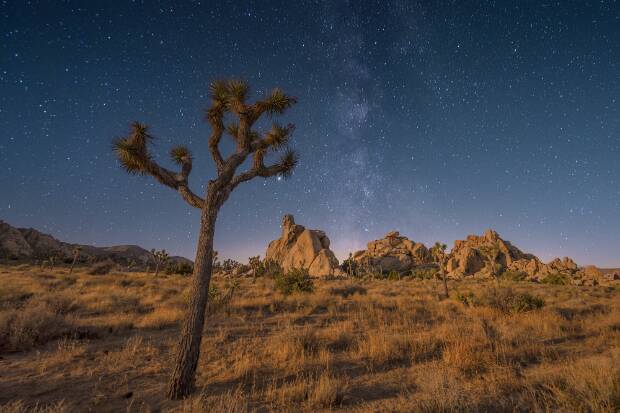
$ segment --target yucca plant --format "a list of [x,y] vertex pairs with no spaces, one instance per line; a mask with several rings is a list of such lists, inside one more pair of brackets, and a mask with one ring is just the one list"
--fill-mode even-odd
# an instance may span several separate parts
[[[211,102],[206,112],[206,120],[212,129],[208,142],[209,150],[215,164],[217,176],[207,183],[205,196],[201,197],[189,188],[189,176],[192,170],[193,156],[186,146],[175,146],[170,152],[171,159],[180,166],[178,171],[173,171],[158,165],[150,151],[150,145],[154,139],[145,124],[134,122],[127,136],[114,141],[114,150],[121,165],[126,171],[133,174],[150,175],[162,184],[176,190],[188,204],[201,210],[201,220],[188,310],[183,325],[174,366],[168,389],[168,396],[173,399],[181,398],[189,394],[193,388],[201,341],[213,264],[213,244],[215,225],[219,210],[236,187],[257,177],[267,178],[275,176],[289,177],[298,161],[297,153],[287,148],[294,129],[292,124],[285,126],[275,123],[262,134],[254,129],[256,122],[265,115],[270,116],[282,114],[296,103],[296,99],[275,88],[262,99],[252,103],[248,103],[249,89],[247,83],[238,80],[212,82],[209,92]],[[223,134],[228,132],[236,145],[231,155],[223,156],[219,147]],[[272,164],[266,165],[266,158],[273,152],[282,152],[280,159]],[[250,167],[242,172],[237,170],[251,157]]]

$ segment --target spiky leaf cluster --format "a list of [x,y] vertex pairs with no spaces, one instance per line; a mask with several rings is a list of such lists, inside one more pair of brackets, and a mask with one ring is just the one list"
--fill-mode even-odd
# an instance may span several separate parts
[[182,165],[182,164],[192,160],[192,155],[188,148],[184,146],[176,146],[171,149],[170,154],[171,157],[177,164]]
[[136,174],[146,174],[148,171],[148,165],[151,160],[151,156],[148,147],[153,138],[148,132],[148,126],[135,121],[131,126],[131,132],[127,137],[114,140],[113,144],[113,148],[118,159],[122,166],[127,172]]
[[287,149],[281,157],[278,164],[280,171],[278,175],[286,179],[287,179],[292,175],[293,171],[297,164],[299,160],[299,156],[295,151],[291,149]]

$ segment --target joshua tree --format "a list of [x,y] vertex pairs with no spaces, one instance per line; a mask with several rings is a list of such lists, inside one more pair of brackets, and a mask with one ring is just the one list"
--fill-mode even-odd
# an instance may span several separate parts
[[169,254],[167,253],[165,249],[159,250],[152,249],[151,252],[154,258],[155,264],[155,277],[157,277],[159,272],[160,267],[167,262],[169,258]]
[[253,275],[255,279],[258,275],[259,270],[261,265],[260,256],[254,256],[249,258],[249,264],[252,269]]
[[53,270],[56,262],[56,255],[51,255],[48,257],[49,267],[50,265],[50,270]]
[[132,259],[130,259],[127,265],[126,270],[126,271],[130,271],[131,270],[135,267],[137,263],[136,260]]
[[499,276],[497,266],[497,262],[499,258],[501,252],[497,243],[480,248],[480,250],[487,260],[490,268],[490,272],[499,287]]
[[[193,387],[201,342],[213,263],[213,243],[216,221],[219,210],[237,186],[256,177],[290,176],[299,158],[294,151],[286,149],[279,161],[267,166],[264,161],[268,154],[286,148],[295,126],[291,124],[284,126],[274,123],[270,129],[262,134],[253,129],[257,121],[264,115],[282,114],[295,103],[296,99],[285,94],[279,89],[272,90],[264,99],[248,104],[249,87],[245,82],[237,80],[213,82],[210,86],[211,105],[206,111],[206,119],[212,130],[207,144],[215,165],[216,176],[207,183],[204,199],[189,189],[188,177],[191,171],[193,158],[188,148],[181,146],[172,147],[170,155],[179,166],[178,173],[160,166],[152,157],[149,146],[153,138],[149,133],[147,126],[137,122],[132,124],[129,136],[114,141],[114,148],[121,165],[130,173],[154,176],[157,181],[177,191],[188,204],[201,210],[201,220],[188,311],[184,320],[173,371],[169,382],[168,396],[176,400],[190,393]],[[223,156],[219,147],[223,132],[230,134],[236,146],[230,155]],[[242,172],[236,172],[250,156],[252,160],[249,168]]]
[[350,252],[348,257],[347,264],[347,273],[349,277],[352,277],[353,275],[353,256],[351,252]]
[[446,271],[445,269],[448,257],[445,251],[446,251],[447,247],[446,245],[437,241],[431,249],[431,253],[435,262],[439,268],[439,273],[443,282],[444,292],[444,297],[448,299],[449,295],[447,281]]
[[70,268],[69,274],[71,274],[78,259],[81,251],[81,247],[77,246],[72,249],[73,259]]

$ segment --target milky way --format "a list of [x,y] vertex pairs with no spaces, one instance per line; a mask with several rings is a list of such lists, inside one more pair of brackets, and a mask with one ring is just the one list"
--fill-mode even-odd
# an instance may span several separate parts
[[154,2],[99,3],[91,2],[35,3],[5,1],[0,3],[0,162],[0,218],[19,226],[32,226],[69,241],[104,245],[126,243],[162,248],[193,258],[199,215],[170,190],[145,177],[128,176],[119,168],[109,147],[112,139],[125,133],[133,119],[148,123],[157,139],[154,151],[164,165],[171,144],[187,144],[196,154],[191,183],[197,193],[214,174],[206,143],[209,129],[202,119],[210,80],[235,76],[248,80],[256,96],[278,85],[300,100],[280,121],[296,123],[294,144],[303,158],[290,180],[253,181],[239,188],[223,208],[217,228],[216,245],[221,255],[246,260],[249,255],[263,254],[268,241],[277,237],[282,214],[293,213],[298,223],[326,231],[339,258],[394,229],[419,242],[448,242],[491,227],[523,249],[547,258],[569,255],[584,265],[620,266],[617,244],[620,231],[620,4],[616,2],[458,2],[435,5],[420,1],[352,2]]

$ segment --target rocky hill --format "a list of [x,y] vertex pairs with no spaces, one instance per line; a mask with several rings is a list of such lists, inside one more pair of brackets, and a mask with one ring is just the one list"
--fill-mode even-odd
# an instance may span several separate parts
[[558,274],[573,277],[580,277],[584,271],[570,257],[557,258],[546,264],[533,254],[525,253],[507,241],[503,240],[498,233],[492,230],[487,230],[482,236],[470,235],[464,240],[455,241],[447,266],[448,273],[453,276],[490,275],[493,262],[495,271],[500,272],[508,271],[526,274],[529,279],[538,280],[552,274]]
[[[74,244],[61,241],[48,234],[43,233],[31,228],[16,228],[5,222],[0,220],[0,260],[20,262],[26,261],[45,260],[52,256],[65,261],[72,260],[73,252],[76,247],[80,247],[80,256],[79,261],[83,263],[89,263],[108,260],[124,265],[132,263],[137,267],[144,267],[152,263],[153,258],[150,252],[138,245],[122,245],[107,247],[97,247],[89,245]],[[169,259],[169,263],[193,263],[184,257],[174,256]]]
[[[526,253],[502,238],[494,230],[488,230],[482,235],[469,235],[465,240],[457,240],[449,253],[446,268],[449,277],[456,278],[473,276],[480,277],[492,277],[493,273],[508,274],[517,278],[543,282],[547,277],[564,278],[577,285],[590,285],[602,280],[620,280],[620,273],[615,271],[603,272],[593,266],[580,267],[570,258],[556,259],[546,264],[533,254]],[[370,268],[374,271],[397,271],[402,273],[414,270],[418,267],[433,265],[433,259],[428,248],[424,244],[413,241],[393,230],[382,239],[369,242],[366,249],[353,254],[352,259],[363,268]]]

